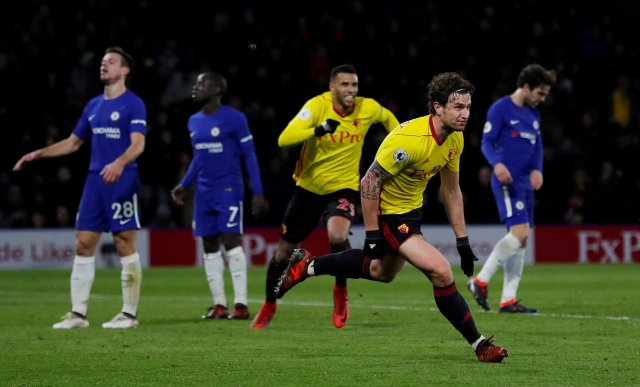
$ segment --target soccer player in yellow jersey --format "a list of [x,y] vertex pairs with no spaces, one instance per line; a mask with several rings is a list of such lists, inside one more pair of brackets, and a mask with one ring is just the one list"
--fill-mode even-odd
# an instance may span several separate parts
[[[360,176],[359,167],[364,138],[371,125],[379,123],[390,131],[400,124],[393,113],[371,98],[358,97],[358,77],[355,69],[350,65],[340,65],[331,70],[329,91],[308,100],[295,117],[291,120],[278,139],[279,147],[303,146],[293,174],[297,186],[285,212],[277,251],[268,264],[266,283],[266,300],[250,326],[255,329],[265,329],[276,312],[275,287],[294,249],[304,241],[321,220],[326,223],[329,242],[333,253],[350,249],[348,235],[357,211]],[[342,328],[347,322],[349,315],[346,276],[336,276],[334,291],[334,302],[333,321],[335,327]]]
[[474,263],[477,259],[470,246],[465,224],[462,195],[459,184],[459,163],[464,144],[462,133],[469,119],[473,85],[455,73],[442,73],[433,78],[428,86],[429,115],[403,123],[386,137],[379,149],[374,161],[361,181],[361,203],[366,232],[364,250],[354,249],[335,254],[315,257],[303,249],[296,249],[292,255],[287,270],[280,278],[275,294],[280,298],[292,287],[310,276],[325,275],[343,276],[385,282],[391,282],[407,261],[419,270],[432,282],[435,301],[439,310],[469,343],[481,362],[501,362],[508,352],[480,334],[476,327],[468,305],[457,289],[449,262],[437,249],[423,238],[420,228],[422,216],[423,193],[429,180],[438,172],[441,180],[440,193],[457,242],[462,271],[469,277],[473,275]]

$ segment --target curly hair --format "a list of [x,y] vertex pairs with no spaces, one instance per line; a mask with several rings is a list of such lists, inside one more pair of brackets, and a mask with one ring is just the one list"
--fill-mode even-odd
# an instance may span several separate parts
[[459,93],[472,95],[474,91],[474,86],[468,81],[455,72],[444,72],[433,77],[429,84],[427,93],[429,112],[431,114],[435,114],[434,102],[438,102],[442,105],[446,105],[452,93]]

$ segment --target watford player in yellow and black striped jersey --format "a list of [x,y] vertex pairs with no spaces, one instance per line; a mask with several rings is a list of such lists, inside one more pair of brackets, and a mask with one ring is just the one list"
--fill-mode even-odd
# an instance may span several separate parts
[[[351,225],[355,219],[360,200],[358,192],[360,180],[359,169],[364,139],[372,124],[382,124],[388,132],[400,124],[394,114],[373,99],[358,96],[358,75],[352,65],[339,65],[331,71],[329,91],[308,100],[283,131],[278,140],[279,147],[303,146],[293,174],[297,186],[285,212],[277,251],[269,263],[266,282],[266,301],[250,326],[255,329],[265,329],[274,316],[276,308],[276,296],[274,290],[291,254],[309,235],[320,220],[326,223],[328,236],[332,252],[340,252],[350,248],[348,237]],[[334,301],[333,322],[335,327],[342,328],[347,322],[349,315],[346,281],[345,277],[337,277],[334,289]]]

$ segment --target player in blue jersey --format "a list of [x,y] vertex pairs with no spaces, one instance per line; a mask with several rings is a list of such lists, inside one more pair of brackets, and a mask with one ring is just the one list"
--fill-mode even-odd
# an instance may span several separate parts
[[[188,128],[193,149],[193,158],[187,171],[180,182],[170,193],[177,204],[182,205],[186,191],[196,181],[195,199],[193,214],[195,236],[202,237],[204,249],[204,267],[214,304],[202,318],[206,319],[249,319],[249,312],[247,306],[247,259],[240,243],[243,225],[244,176],[241,164],[243,160],[251,182],[252,199],[251,206],[253,215],[258,219],[267,213],[268,203],[265,199],[252,135],[245,114],[220,102],[227,89],[226,80],[219,74],[208,72],[199,74],[193,88],[192,97],[195,102],[202,104],[202,109],[188,119]],[[223,278],[225,264],[220,247],[222,243],[225,249],[235,296],[233,311],[229,316]]]
[[530,230],[533,225],[534,203],[534,190],[541,189],[543,182],[543,149],[540,128],[540,115],[536,107],[545,101],[556,78],[556,74],[537,64],[530,64],[520,71],[517,81],[517,88],[513,93],[494,102],[488,111],[482,141],[482,151],[489,163],[493,166],[492,187],[501,221],[506,225],[508,232],[495,246],[479,274],[468,282],[468,286],[478,304],[486,310],[490,310],[487,294],[489,281],[500,266],[504,266],[504,279],[499,312],[514,313],[536,313],[537,309],[525,307],[516,297],[523,270],[526,245]]
[[54,329],[84,328],[90,326],[87,317],[88,302],[95,275],[95,252],[102,232],[112,232],[114,242],[122,264],[121,274],[123,303],[122,310],[110,321],[102,324],[102,328],[133,328],[138,326],[137,313],[142,275],[140,259],[136,246],[136,235],[140,225],[138,201],[140,186],[136,160],[145,149],[146,109],[144,102],[126,87],[126,81],[132,70],[133,58],[120,47],[111,47],[106,50],[100,65],[100,78],[104,86],[104,92],[88,102],[74,130],[68,138],[51,145],[26,154],[14,165],[14,172],[22,169],[25,164],[41,158],[56,157],[76,152],[86,141],[91,141],[91,156],[88,174],[78,211],[76,225],[76,253],[70,280],[72,308],[61,321],[53,325]]

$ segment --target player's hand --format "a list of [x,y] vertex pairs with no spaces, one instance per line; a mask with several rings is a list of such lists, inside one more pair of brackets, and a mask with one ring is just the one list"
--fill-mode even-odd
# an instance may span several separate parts
[[177,184],[171,191],[171,196],[175,203],[181,206],[184,205],[184,198],[186,191],[185,187],[181,186],[183,185]]
[[36,150],[34,151],[26,154],[14,165],[13,170],[14,171],[18,171],[22,169],[26,163],[37,160],[41,156],[42,150]]
[[535,170],[531,172],[530,176],[530,180],[532,187],[534,190],[538,190],[542,187],[543,183],[543,176],[541,172],[537,170]]
[[269,207],[268,202],[263,195],[254,195],[251,202],[252,214],[256,219],[260,219],[267,214]]
[[474,270],[474,262],[479,260],[478,259],[472,250],[470,245],[468,236],[456,238],[456,246],[461,259],[461,266],[462,270],[467,277],[473,276]]
[[102,177],[105,184],[111,184],[115,182],[119,179],[123,172],[125,164],[118,159],[116,159],[111,163],[105,166],[100,173]]
[[494,168],[494,172],[499,182],[504,185],[508,185],[512,183],[513,181],[512,177],[509,170],[504,163],[500,162],[499,162],[495,164]]
[[384,257],[385,251],[385,242],[379,230],[374,230],[370,231],[366,231],[366,235],[364,245],[364,256],[373,259],[380,259]]
[[315,136],[319,137],[324,135],[328,133],[334,133],[339,125],[339,121],[337,121],[332,119],[328,119],[315,128]]

